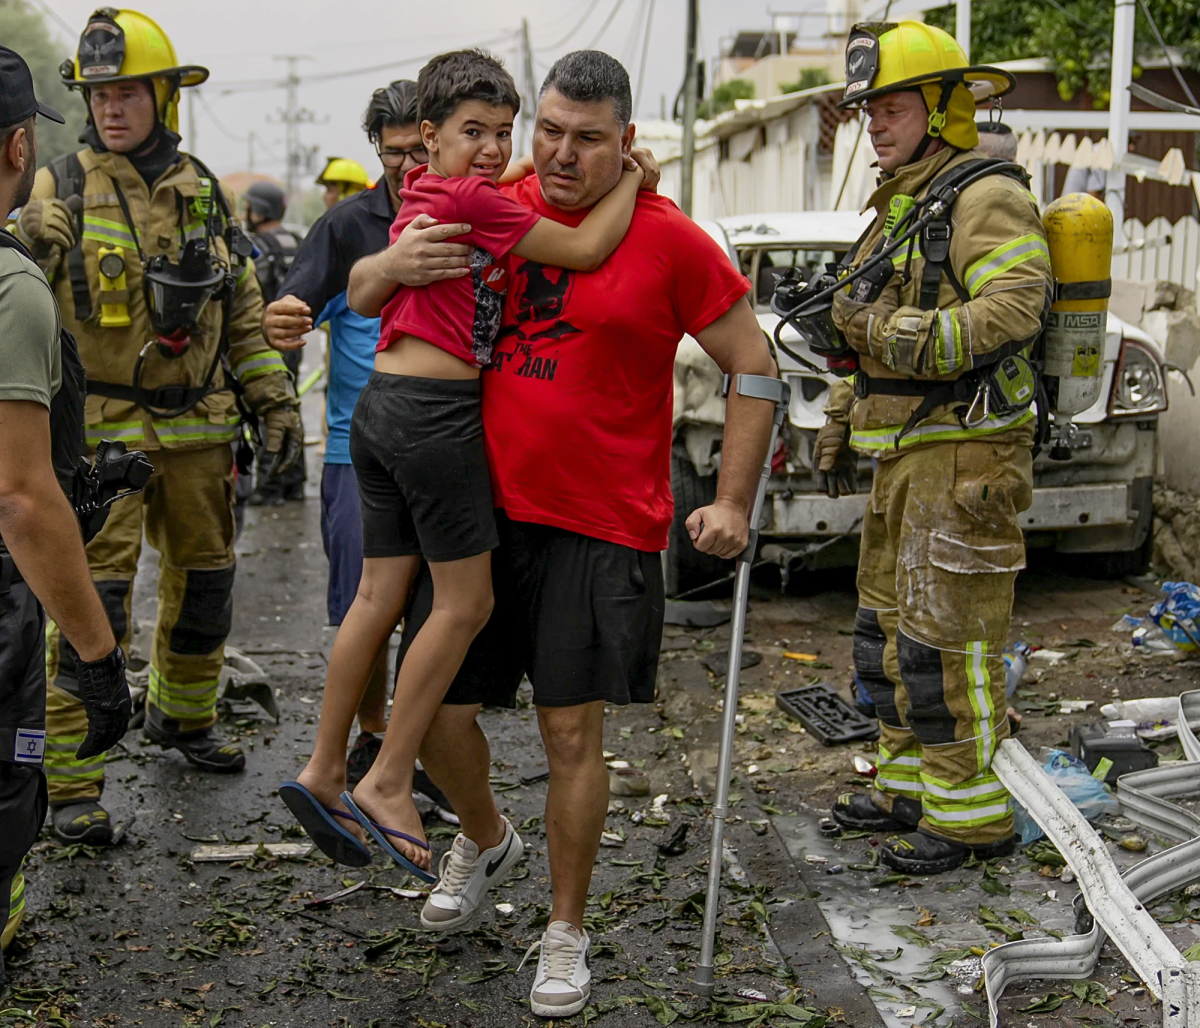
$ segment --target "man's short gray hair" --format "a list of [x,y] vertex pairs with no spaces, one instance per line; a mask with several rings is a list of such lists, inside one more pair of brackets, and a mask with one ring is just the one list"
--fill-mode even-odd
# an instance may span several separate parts
[[632,99],[629,75],[619,61],[607,54],[596,50],[581,50],[567,54],[554,63],[541,86],[538,96],[540,100],[552,86],[569,101],[580,103],[591,103],[612,100],[615,118],[623,130],[632,119]]

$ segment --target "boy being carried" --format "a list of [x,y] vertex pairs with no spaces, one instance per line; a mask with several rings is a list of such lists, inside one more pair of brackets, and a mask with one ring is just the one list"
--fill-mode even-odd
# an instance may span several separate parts
[[[375,369],[359,400],[351,428],[351,455],[358,479],[363,521],[363,571],[360,586],[332,649],[314,755],[296,781],[282,784],[280,796],[323,852],[342,863],[360,867],[371,861],[360,827],[403,868],[432,883],[431,857],[411,795],[411,778],[419,745],[470,644],[492,612],[491,551],[498,543],[480,413],[480,369],[489,363],[501,318],[508,273],[505,255],[583,271],[595,270],[620,243],[631,221],[642,169],[627,171],[618,186],[574,230],[517,204],[496,187],[511,158],[511,129],[520,104],[516,86],[501,64],[480,50],[464,50],[438,56],[418,76],[418,111],[429,164],[406,175],[400,212],[391,230],[391,241],[419,214],[472,226],[464,241],[473,246],[470,275],[398,292],[384,308]],[[345,790],[345,746],[374,659],[404,610],[423,557],[428,562],[434,587],[433,610],[408,649],[398,674],[392,716],[379,757],[352,795]],[[524,847],[507,823],[504,871],[518,860]]]

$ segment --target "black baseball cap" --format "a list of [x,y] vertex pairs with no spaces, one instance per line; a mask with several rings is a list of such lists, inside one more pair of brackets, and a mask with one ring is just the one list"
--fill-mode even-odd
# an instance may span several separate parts
[[9,48],[0,45],[0,127],[7,127],[19,124],[35,114],[61,124],[65,124],[65,118],[57,111],[36,99],[32,76],[28,66],[21,56]]

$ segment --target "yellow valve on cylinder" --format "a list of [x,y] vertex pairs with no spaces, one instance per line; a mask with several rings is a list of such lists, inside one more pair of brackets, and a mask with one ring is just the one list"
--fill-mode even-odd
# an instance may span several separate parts
[[1064,422],[1091,407],[1098,398],[1102,382],[1108,302],[1111,291],[1111,268],[1113,237],[1113,217],[1106,204],[1089,194],[1072,192],[1048,204],[1042,218],[1055,280],[1055,294],[1045,332],[1045,377],[1057,380],[1057,389],[1048,381],[1052,414],[1057,422]]
[[115,247],[100,246],[98,250],[98,262],[100,277],[100,326],[106,328],[122,328],[132,324],[128,309],[128,292],[125,259],[120,249]]

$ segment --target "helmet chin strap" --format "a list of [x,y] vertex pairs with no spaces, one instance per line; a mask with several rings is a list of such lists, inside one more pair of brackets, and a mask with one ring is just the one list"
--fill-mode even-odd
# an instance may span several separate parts
[[944,78],[941,83],[941,90],[938,103],[933,111],[929,113],[927,130],[910,157],[907,163],[911,164],[919,161],[923,158],[934,139],[940,139],[946,120],[946,116],[951,97],[955,88],[958,84],[958,79]]

